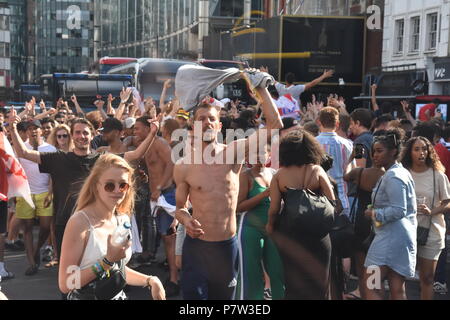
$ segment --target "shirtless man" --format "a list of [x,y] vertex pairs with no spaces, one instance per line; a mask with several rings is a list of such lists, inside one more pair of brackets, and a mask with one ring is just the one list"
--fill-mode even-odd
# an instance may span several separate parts
[[[185,226],[187,234],[183,247],[182,260],[182,282],[181,287],[184,299],[200,300],[198,299],[227,300],[233,299],[236,286],[238,254],[236,231],[236,211],[239,189],[239,175],[243,165],[243,159],[238,160],[236,155],[233,164],[184,164],[182,159],[175,164],[174,178],[177,186],[176,201],[177,206],[176,217],[179,222]],[[217,134],[221,131],[220,110],[208,104],[200,104],[194,112],[194,121],[201,121],[202,133],[194,132],[193,139],[202,139],[202,150],[208,147],[214,149],[213,153],[218,157],[224,157],[231,147],[237,156],[237,150],[244,150],[248,155],[249,145],[258,144],[258,134],[254,134],[246,139],[237,140],[227,145],[219,144],[217,140]],[[262,108],[267,121],[267,130],[282,128],[282,123],[276,107],[267,89],[267,82],[259,71],[250,78],[252,84],[262,100]],[[188,213],[187,206],[188,197],[193,207],[193,216]]]
[[117,119],[113,118],[107,118],[103,123],[103,135],[102,139],[109,145],[107,146],[98,148],[96,151],[99,153],[108,152],[118,154],[124,153],[128,151],[127,145],[122,142],[120,138],[121,138],[123,131],[123,125],[121,121]]
[[[171,147],[168,141],[160,137],[156,137],[154,142],[149,151],[145,156],[145,161],[149,176],[150,198],[155,204],[162,195],[166,202],[175,207],[175,186],[173,182],[173,176],[174,164],[171,158]],[[177,221],[166,211],[159,209],[155,214],[156,225],[158,233],[161,235],[163,240],[170,272],[170,276],[169,280],[165,285],[166,292],[168,297],[178,295],[179,291],[178,282],[178,272],[175,261],[175,239]]]

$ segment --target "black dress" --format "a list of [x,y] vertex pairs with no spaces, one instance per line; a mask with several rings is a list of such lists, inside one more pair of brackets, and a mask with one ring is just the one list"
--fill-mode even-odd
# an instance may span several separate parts
[[[274,236],[274,240],[277,246],[283,263],[284,269],[286,295],[284,299],[291,300],[323,300],[328,299],[330,279],[331,243],[329,234],[321,238],[314,237],[307,233],[301,232],[288,234],[280,232],[275,232]],[[283,219],[283,211],[278,218],[279,221]],[[282,193],[283,200],[285,200],[285,193]],[[274,230],[278,231],[276,225]]]
[[368,205],[372,203],[372,191],[366,191],[360,188],[361,176],[364,169],[361,169],[359,175],[357,185],[357,205],[355,213],[352,207],[351,217],[354,218],[355,242],[355,249],[363,252],[367,253],[368,250],[373,239],[372,223],[370,219],[365,216],[365,212],[368,206]]

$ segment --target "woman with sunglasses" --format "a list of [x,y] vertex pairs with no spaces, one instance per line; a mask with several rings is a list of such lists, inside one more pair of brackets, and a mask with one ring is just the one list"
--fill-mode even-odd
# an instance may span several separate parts
[[428,139],[424,137],[414,137],[409,140],[401,157],[402,163],[410,172],[414,180],[415,184],[416,197],[418,202],[417,217],[419,226],[429,229],[428,237],[424,243],[418,243],[418,265],[421,289],[421,300],[432,300],[434,296],[433,288],[435,271],[440,254],[445,245],[446,226],[443,212],[450,207],[450,194],[449,181],[445,173],[445,169],[435,151],[434,148]]
[[[67,298],[75,300],[83,294],[84,288],[93,281],[99,280],[120,268],[124,273],[127,285],[146,287],[150,288],[153,299],[158,300],[165,300],[165,292],[162,284],[156,276],[149,276],[135,271],[125,266],[131,258],[131,241],[127,240],[118,245],[113,243],[112,236],[118,226],[130,221],[129,215],[133,210],[135,192],[132,180],[133,170],[123,158],[112,154],[105,154],[98,159],[89,176],[86,180],[80,192],[75,212],[67,224],[62,245],[59,275],[59,286],[62,293],[69,294]],[[127,298],[121,289],[112,300],[123,300]],[[78,279],[79,288],[74,287],[71,282],[74,278]],[[74,270],[73,266],[79,267]]]
[[52,131],[48,139],[48,143],[54,146],[59,150],[66,152],[68,152],[72,151],[74,147],[71,135],[70,134],[70,129],[67,125],[63,124],[60,124],[55,127]]
[[415,272],[417,247],[416,242],[417,223],[416,214],[416,201],[414,183],[410,173],[396,160],[400,154],[402,135],[398,129],[386,131],[385,135],[374,136],[373,151],[373,161],[376,166],[385,168],[386,172],[376,185],[372,194],[372,203],[365,212],[366,216],[372,220],[375,228],[375,237],[368,251],[365,263],[365,270],[368,288],[367,293],[367,300],[382,300],[381,285],[387,277],[389,283],[392,300],[405,300],[405,278],[414,276]]

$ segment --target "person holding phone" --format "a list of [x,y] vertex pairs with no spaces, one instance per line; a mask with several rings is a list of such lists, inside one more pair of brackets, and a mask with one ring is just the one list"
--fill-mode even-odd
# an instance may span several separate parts
[[[110,273],[115,268],[124,268],[126,283],[133,286],[148,287],[154,300],[165,300],[165,292],[161,282],[156,276],[148,276],[133,270],[125,266],[131,257],[131,242],[129,238],[123,243],[117,246],[112,240],[112,235],[118,226],[131,221],[129,216],[133,209],[135,188],[132,180],[133,170],[124,158],[111,154],[105,154],[98,159],[90,174],[85,181],[79,195],[75,212],[68,221],[63,240],[61,255],[59,275],[59,287],[62,292],[70,295],[74,290],[78,290]],[[126,295],[121,289],[112,300],[127,300]],[[78,272],[79,278],[79,288],[69,280]],[[78,266],[74,271],[73,266]]]

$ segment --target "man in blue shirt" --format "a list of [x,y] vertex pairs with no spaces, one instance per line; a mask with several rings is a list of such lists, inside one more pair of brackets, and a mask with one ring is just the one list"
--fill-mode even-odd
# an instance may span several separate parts
[[326,107],[321,110],[319,114],[318,123],[321,132],[317,139],[327,153],[334,159],[333,166],[328,173],[336,182],[338,187],[339,198],[342,204],[345,214],[349,215],[350,206],[347,194],[348,190],[347,184],[344,180],[343,177],[347,171],[352,153],[353,149],[353,144],[350,140],[340,137],[336,132],[339,127],[339,113],[334,107]]

